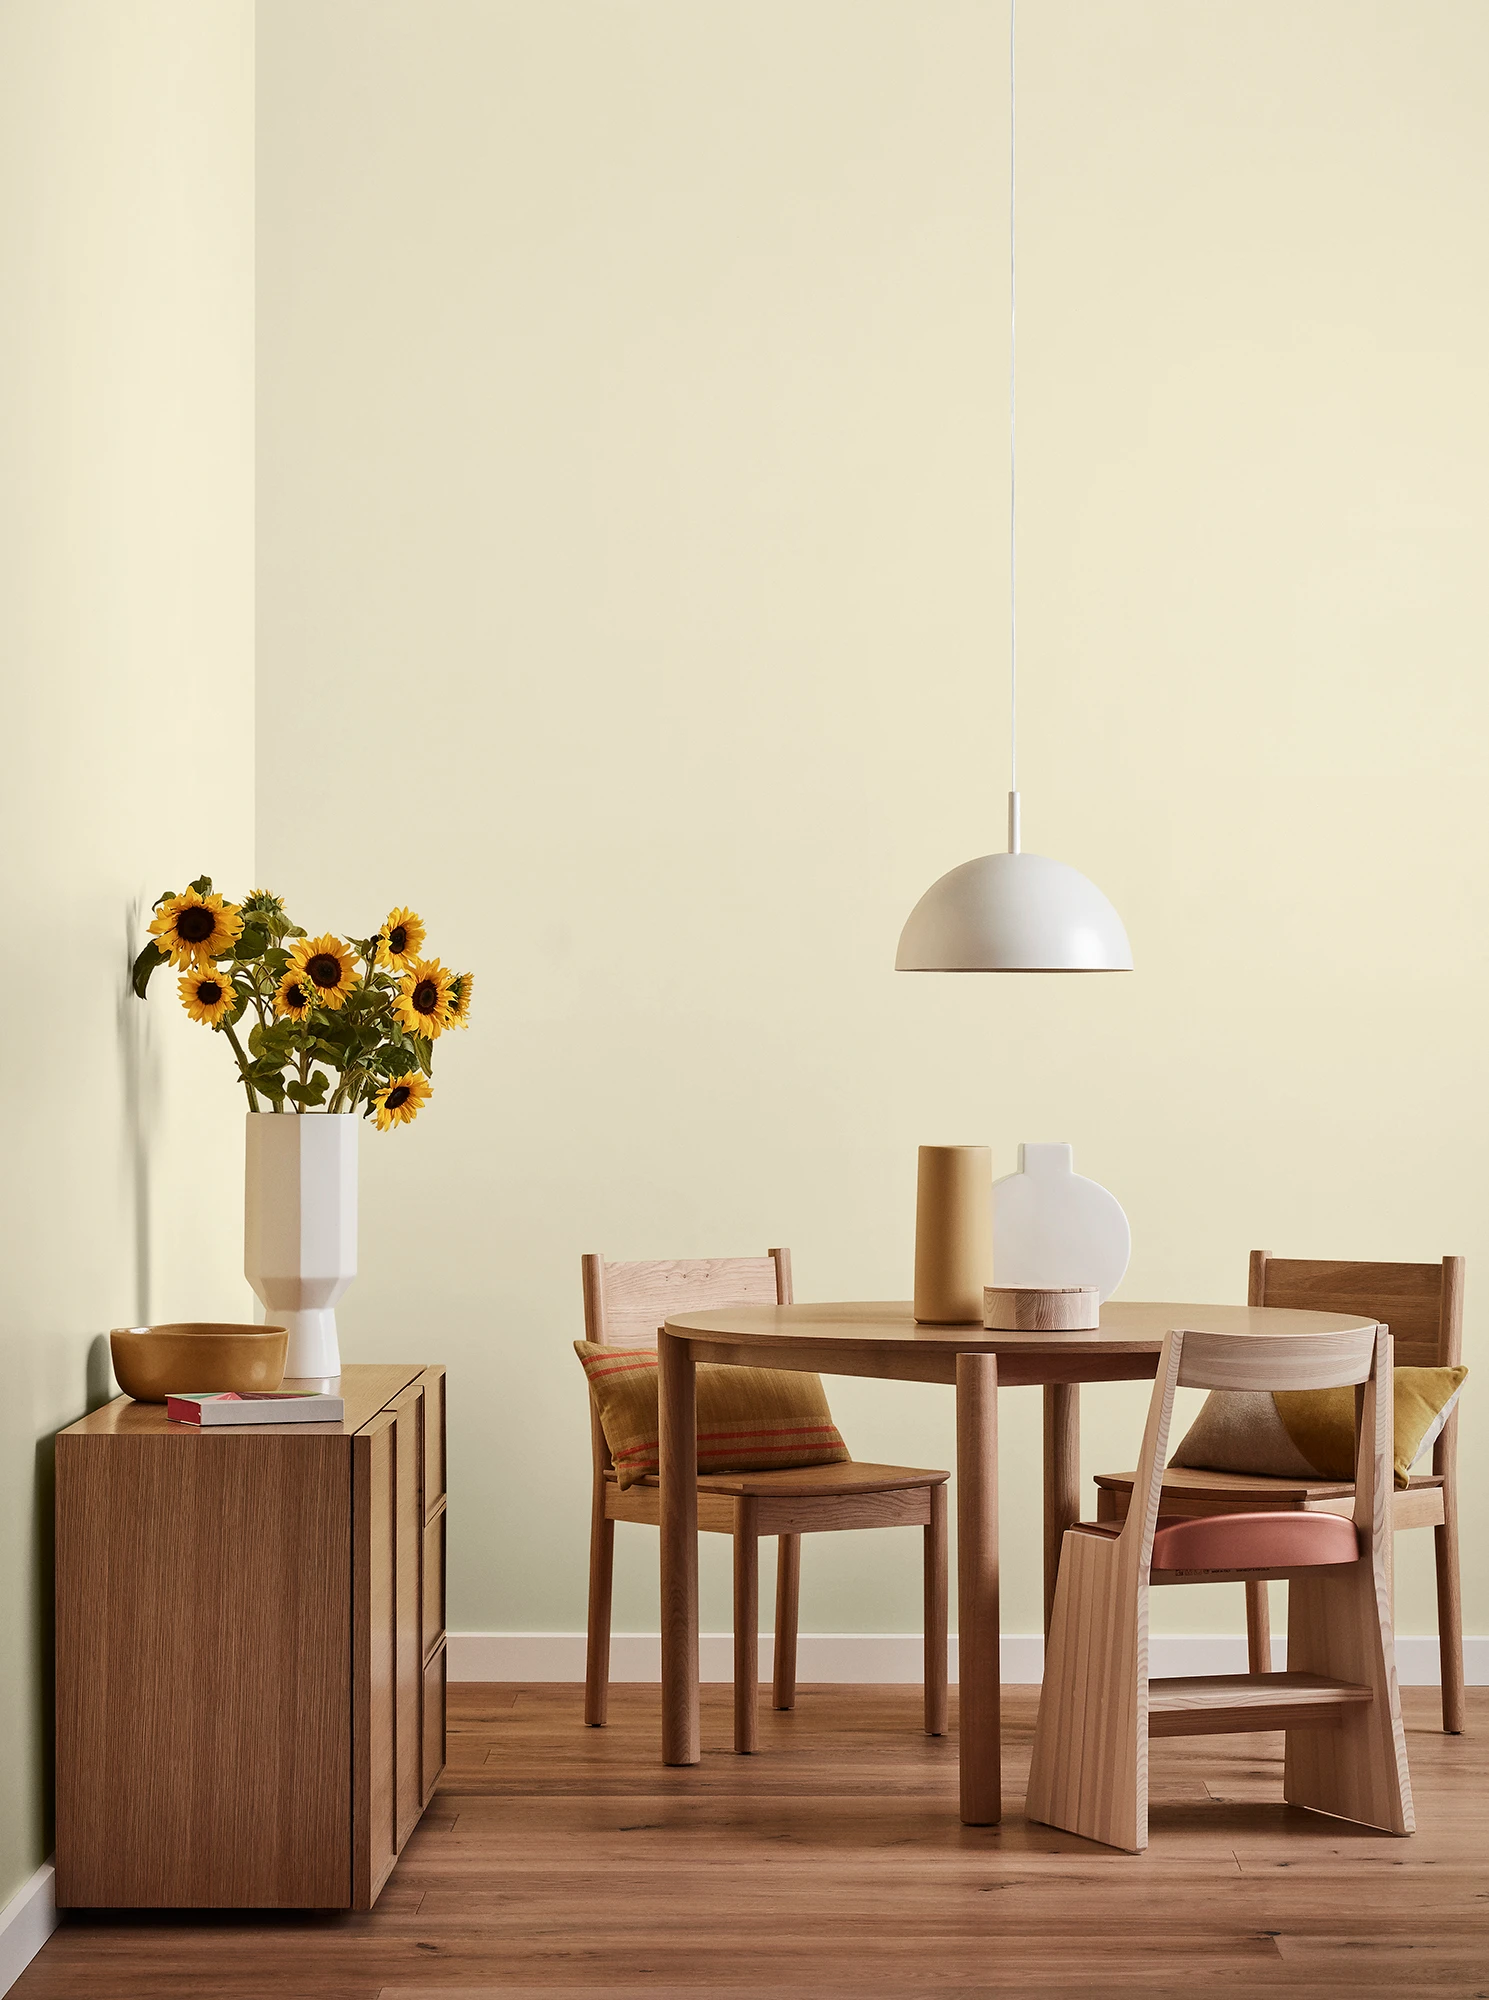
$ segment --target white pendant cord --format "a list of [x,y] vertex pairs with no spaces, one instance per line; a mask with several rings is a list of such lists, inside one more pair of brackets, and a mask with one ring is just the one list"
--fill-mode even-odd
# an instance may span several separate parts
[[1009,178],[1009,242],[1010,336],[1009,362],[1010,630],[1010,786],[1008,806],[1008,852],[1019,853],[1021,840],[1018,775],[1017,543],[1016,360],[1016,22],[1017,0],[1009,0],[1009,109],[1010,113]]

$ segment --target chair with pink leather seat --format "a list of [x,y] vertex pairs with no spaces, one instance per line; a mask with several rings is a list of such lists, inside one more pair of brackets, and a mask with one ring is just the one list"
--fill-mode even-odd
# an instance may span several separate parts
[[[1076,1525],[1064,1534],[1026,1804],[1026,1816],[1134,1853],[1148,1845],[1147,1774],[1149,1737],[1285,1729],[1284,1794],[1289,1803],[1400,1834],[1415,1830],[1389,1610],[1393,1400],[1391,1335],[1377,1327],[1286,1338],[1175,1331],[1164,1342],[1126,1520]],[[1355,1504],[1352,1517],[1291,1511],[1202,1516],[1157,1525],[1174,1392],[1178,1386],[1259,1390],[1327,1388],[1355,1384]],[[1287,1672],[1155,1679],[1147,1671],[1149,1592],[1154,1586],[1223,1581],[1254,1583],[1276,1580],[1289,1583]]]

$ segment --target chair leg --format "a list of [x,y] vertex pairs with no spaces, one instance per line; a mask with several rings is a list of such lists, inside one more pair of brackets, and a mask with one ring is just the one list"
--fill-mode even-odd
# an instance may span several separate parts
[[1464,1726],[1464,1669],[1456,1487],[1451,1477],[1443,1486],[1444,1522],[1434,1528],[1441,1677],[1442,1728],[1446,1733],[1461,1733]]
[[1413,1831],[1414,1818],[1388,1610],[1389,1586],[1384,1550],[1351,1566],[1295,1574],[1289,1584],[1287,1670],[1317,1674],[1371,1688],[1373,1700],[1344,1712],[1335,1727],[1290,1729],[1285,1732],[1284,1796],[1288,1803],[1402,1835]]
[[1245,1585],[1245,1596],[1249,1671],[1254,1674],[1266,1674],[1272,1672],[1270,1618],[1268,1587],[1266,1581],[1248,1581]]
[[1147,1808],[1148,1706],[1146,1664],[1146,1581],[1138,1579],[1115,1545],[1068,1532],[1059,1567],[1025,1805],[1026,1817],[1132,1853],[1148,1845]]
[[611,1632],[614,1537],[615,1522],[604,1515],[605,1497],[603,1484],[597,1479],[592,1514],[588,1603],[585,1702],[585,1723],[592,1727],[603,1727],[607,1719]]
[[801,1537],[798,1533],[778,1536],[774,1649],[773,1706],[780,1711],[794,1709],[796,1692]]
[[931,1736],[945,1736],[947,1729],[948,1689],[948,1555],[947,1488],[943,1482],[929,1488],[930,1518],[924,1530],[924,1692],[925,1732]]
[[736,1523],[734,1533],[734,1746],[737,1753],[748,1754],[757,1750],[758,1610],[758,1557],[757,1502],[749,1497],[736,1501]]

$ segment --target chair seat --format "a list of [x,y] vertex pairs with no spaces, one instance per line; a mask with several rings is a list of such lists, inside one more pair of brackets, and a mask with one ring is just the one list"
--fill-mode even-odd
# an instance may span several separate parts
[[[1171,1466],[1164,1471],[1160,1515],[1188,1512],[1191,1501],[1197,1513],[1206,1507],[1273,1510],[1312,1507],[1333,1502],[1352,1501],[1355,1490],[1352,1481],[1308,1480],[1242,1474]],[[1122,1494],[1124,1503],[1132,1488],[1133,1472],[1111,1475],[1096,1474],[1094,1482],[1099,1492]],[[1411,1475],[1407,1491],[1442,1489],[1443,1481],[1440,1475]]]
[[[848,1496],[909,1489],[944,1484],[950,1476],[948,1471],[858,1462],[811,1467],[700,1475],[697,1482],[699,1492],[734,1497]],[[660,1480],[653,1474],[632,1484],[656,1490]],[[605,1471],[606,1481],[615,1481],[614,1469]]]
[[1157,1529],[1153,1540],[1152,1571],[1177,1572],[1285,1569],[1356,1562],[1360,1553],[1354,1522],[1337,1514],[1285,1511],[1219,1514],[1178,1520]]
[[[1227,1513],[1179,1518],[1155,1530],[1151,1566],[1154,1577],[1208,1571],[1278,1570],[1351,1563],[1359,1558],[1358,1538],[1352,1519],[1335,1514],[1291,1510],[1275,1512]],[[1122,1532],[1121,1522],[1101,1521],[1076,1523],[1072,1531],[1114,1542]]]

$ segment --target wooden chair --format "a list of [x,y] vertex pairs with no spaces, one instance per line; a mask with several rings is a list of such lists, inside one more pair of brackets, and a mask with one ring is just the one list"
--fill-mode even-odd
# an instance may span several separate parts
[[[1393,1397],[1390,1335],[1380,1328],[1279,1338],[1187,1332],[1170,1333],[1162,1352],[1126,1522],[1077,1524],[1063,1538],[1026,1804],[1027,1817],[1136,1853],[1147,1845],[1147,1777],[1149,1737],[1285,1729],[1284,1795],[1289,1803],[1404,1835],[1415,1829],[1391,1632],[1389,1564]],[[1193,1516],[1158,1526],[1163,1467],[1176,1385],[1257,1390],[1348,1385],[1357,1386],[1354,1496],[1350,1517],[1302,1510]],[[1279,1579],[1289,1583],[1288,1666],[1286,1673],[1149,1679],[1148,1604],[1152,1585]]]
[[[1464,1258],[1444,1257],[1440,1264],[1398,1264],[1280,1259],[1260,1250],[1251,1252],[1248,1304],[1371,1315],[1391,1330],[1398,1366],[1450,1366],[1461,1360]],[[1464,1724],[1464,1679],[1456,1475],[1457,1417],[1456,1408],[1435,1443],[1431,1474],[1412,1475],[1407,1489],[1391,1494],[1390,1510],[1393,1530],[1432,1526],[1435,1536],[1443,1730],[1459,1734]],[[1265,1508],[1350,1514],[1355,1500],[1349,1482],[1280,1479],[1171,1467],[1165,1472],[1160,1510],[1162,1518]],[[1257,1582],[1247,1588],[1248,1659],[1253,1672],[1266,1672],[1272,1655],[1266,1584]],[[1119,1520],[1125,1516],[1133,1474],[1096,1475],[1098,1520]]]
[[[924,1531],[925,1597],[925,1731],[937,1737],[946,1731],[948,1597],[946,1471],[852,1462],[797,1469],[699,1476],[698,1528],[734,1536],[734,1731],[736,1752],[757,1749],[758,1546],[761,1535],[778,1536],[773,1705],[784,1710],[795,1705],[801,1533],[892,1526],[920,1526]],[[586,1336],[591,1342],[622,1347],[654,1347],[661,1322],[673,1314],[741,1304],[792,1303],[790,1251],[774,1248],[759,1258],[609,1263],[593,1253],[582,1258]],[[617,1520],[659,1525],[659,1482],[654,1476],[621,1490],[592,1403],[593,1477],[585,1717],[591,1727],[607,1721],[614,1529]]]

